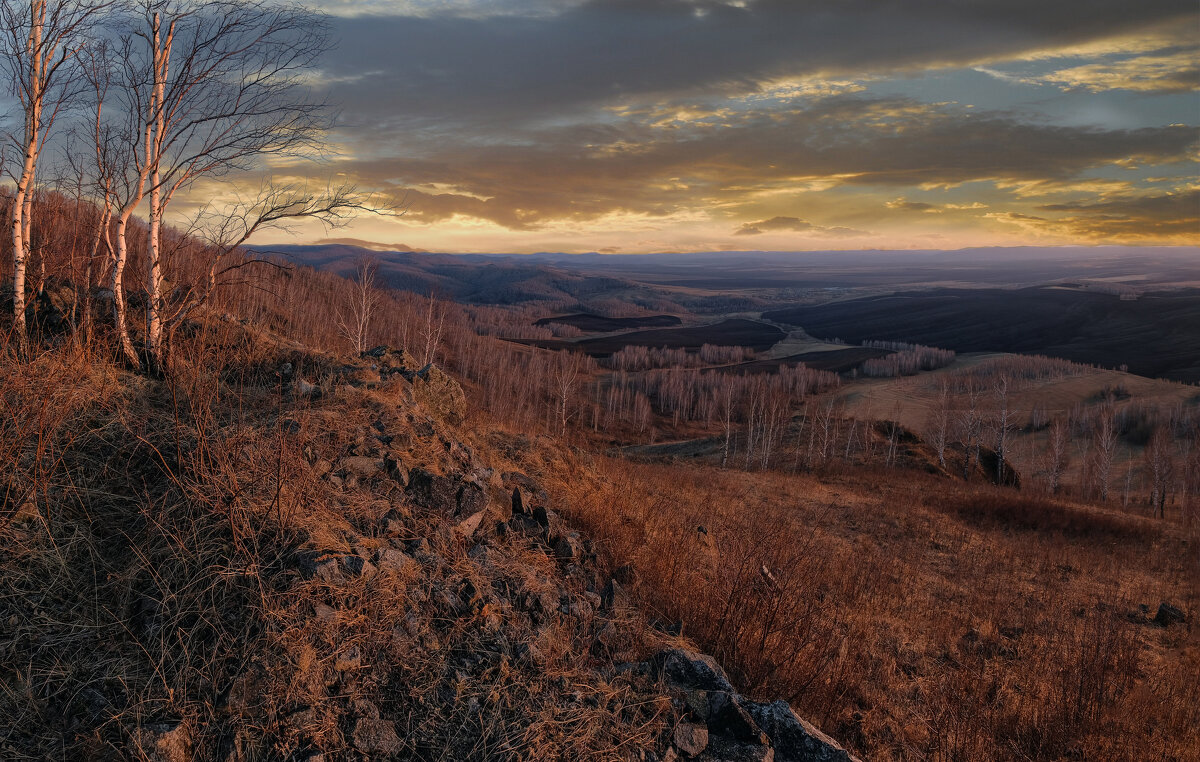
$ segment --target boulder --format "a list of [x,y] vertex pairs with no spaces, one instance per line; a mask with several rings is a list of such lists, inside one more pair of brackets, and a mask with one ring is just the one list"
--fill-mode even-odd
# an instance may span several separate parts
[[412,374],[410,379],[415,399],[436,415],[452,423],[457,423],[463,420],[467,408],[465,395],[459,383],[435,365],[431,364]]
[[1167,627],[1173,624],[1180,624],[1186,622],[1186,616],[1182,610],[1166,602],[1161,602],[1153,621],[1160,626]]
[[650,660],[651,672],[673,686],[686,689],[734,693],[734,689],[723,670],[712,657],[681,648],[672,648],[662,651]]
[[768,743],[768,738],[742,704],[740,696],[730,691],[715,690],[707,693],[706,723],[712,735],[735,740],[742,743],[764,745]]
[[557,536],[551,540],[551,549],[556,559],[563,562],[569,562],[573,560],[577,560],[581,554],[580,541],[575,533]]
[[457,511],[459,486],[455,480],[447,476],[436,475],[421,468],[412,468],[409,473],[406,491],[413,500],[420,506],[436,510],[443,513],[451,514]]
[[796,714],[785,701],[780,700],[770,703],[743,702],[743,706],[756,723],[768,736],[774,748],[777,762],[849,762],[856,759],[831,738]]

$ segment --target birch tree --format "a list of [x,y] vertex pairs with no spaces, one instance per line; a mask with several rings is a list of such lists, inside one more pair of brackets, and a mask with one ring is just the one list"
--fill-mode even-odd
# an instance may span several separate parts
[[1052,494],[1058,494],[1062,484],[1062,478],[1069,463],[1070,454],[1069,449],[1071,434],[1071,428],[1068,422],[1061,417],[1057,417],[1050,423],[1046,455],[1049,489]]
[[161,366],[164,354],[163,333],[167,305],[165,253],[162,242],[162,224],[172,200],[201,179],[255,168],[264,157],[296,157],[319,152],[318,139],[327,125],[324,105],[314,100],[308,86],[311,67],[328,46],[328,28],[322,17],[299,6],[278,4],[263,0],[140,0],[122,44],[123,86],[129,106],[138,119],[137,144],[131,146],[132,182],[117,222],[117,260],[123,270],[128,214],[144,199],[148,201],[146,356],[153,369]]
[[8,137],[22,159],[11,173],[16,187],[9,217],[13,249],[14,272],[13,323],[15,332],[22,347],[26,344],[25,297],[26,271],[30,250],[33,191],[41,155],[58,116],[74,97],[79,83],[77,55],[86,43],[89,30],[99,12],[111,6],[112,2],[89,2],[85,0],[32,0],[20,2],[5,0],[0,6],[0,64],[10,79],[10,92],[17,100],[22,118],[21,129]]
[[1165,519],[1165,507],[1174,475],[1174,455],[1172,451],[1172,438],[1168,429],[1162,425],[1155,429],[1146,446],[1143,455],[1150,478],[1150,498],[1153,516]]
[[379,301],[379,295],[375,283],[378,264],[373,257],[365,256],[358,259],[350,299],[344,311],[337,319],[337,326],[340,333],[350,344],[356,354],[366,352],[370,325]]

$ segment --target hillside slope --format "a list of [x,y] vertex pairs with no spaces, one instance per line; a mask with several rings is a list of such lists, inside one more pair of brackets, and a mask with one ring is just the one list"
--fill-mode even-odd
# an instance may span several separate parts
[[0,430],[1,455],[15,466],[0,485],[0,717],[0,751],[5,757],[175,760],[562,759],[849,760],[850,756],[780,703],[759,703],[738,694],[720,667],[669,632],[649,626],[624,589],[632,578],[557,515],[565,497],[548,482],[515,469],[522,452],[556,447],[476,422],[457,383],[433,365],[420,368],[405,354],[381,348],[354,360],[313,353],[246,327],[220,322],[196,330],[181,351],[190,361],[165,380],[146,380],[66,347],[5,368],[0,395],[12,426]]

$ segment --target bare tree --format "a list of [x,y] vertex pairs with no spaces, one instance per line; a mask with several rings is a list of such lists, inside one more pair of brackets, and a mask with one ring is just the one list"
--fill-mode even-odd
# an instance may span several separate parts
[[1097,419],[1093,424],[1092,439],[1093,443],[1092,452],[1094,470],[1093,472],[1101,502],[1107,502],[1111,484],[1111,475],[1118,442],[1118,433],[1114,408],[1111,401],[1104,404]]
[[25,283],[30,244],[33,192],[40,157],[60,110],[71,102],[79,83],[76,56],[86,42],[88,30],[97,13],[113,3],[82,0],[32,0],[21,2],[7,0],[0,4],[0,64],[10,77],[11,91],[18,101],[23,118],[20,132],[10,137],[22,158],[19,169],[13,172],[15,192],[9,216],[13,246],[14,276],[13,320],[19,343],[25,344]]
[[[318,192],[301,183],[277,183],[265,181],[253,198],[239,199],[230,204],[205,206],[196,215],[188,232],[208,245],[197,254],[207,265],[202,277],[184,288],[172,313],[163,316],[168,338],[182,321],[212,298],[218,289],[238,273],[255,266],[277,266],[274,262],[260,257],[234,256],[253,236],[268,230],[289,230],[292,223],[303,220],[315,220],[331,229],[347,224],[353,211],[376,211],[348,184],[332,186]],[[370,286],[365,293],[366,304],[359,303],[358,309],[366,309],[363,337],[378,296],[376,290]],[[374,263],[369,258],[362,263],[369,286],[374,282]],[[355,291],[363,291],[361,281]]]
[[559,353],[558,361],[554,367],[553,386],[555,397],[560,434],[565,434],[570,416],[569,409],[581,369],[582,362],[580,355],[565,349]]
[[942,469],[947,469],[945,455],[948,444],[951,415],[951,405],[950,386],[948,381],[944,378],[939,381],[939,392],[936,402],[929,415],[928,424],[929,439],[937,454],[939,465]]
[[163,333],[167,302],[162,224],[169,205],[179,191],[193,185],[199,178],[254,168],[264,156],[299,156],[320,151],[317,141],[326,125],[324,107],[312,99],[306,79],[309,70],[328,45],[328,29],[322,17],[297,5],[276,4],[267,0],[140,0],[120,45],[120,83],[127,109],[137,117],[136,139],[128,142],[129,183],[117,222],[117,270],[123,270],[127,213],[148,197],[147,357],[152,367],[160,367],[164,354]]
[[1049,486],[1051,494],[1057,494],[1061,487],[1063,475],[1069,463],[1070,454],[1069,449],[1071,429],[1069,423],[1059,416],[1050,423],[1046,457]]
[[997,410],[995,422],[997,463],[996,470],[996,477],[997,483],[1003,484],[1005,476],[1005,469],[1008,452],[1007,446],[1015,423],[1016,416],[1010,404],[1010,378],[1006,372],[1001,372],[994,380],[993,388],[997,401]]
[[1168,429],[1162,425],[1155,429],[1146,445],[1143,456],[1150,476],[1150,498],[1153,515],[1165,519],[1165,507],[1174,473],[1174,458],[1172,450],[1172,438]]
[[367,349],[368,334],[373,316],[379,301],[379,294],[375,282],[379,263],[374,257],[364,256],[357,260],[353,291],[342,315],[338,318],[337,327],[342,336],[349,341],[355,353],[360,354]]
[[445,303],[437,299],[431,291],[426,300],[426,306],[420,332],[422,343],[421,364],[425,365],[434,362],[440,344],[445,321],[446,309]]

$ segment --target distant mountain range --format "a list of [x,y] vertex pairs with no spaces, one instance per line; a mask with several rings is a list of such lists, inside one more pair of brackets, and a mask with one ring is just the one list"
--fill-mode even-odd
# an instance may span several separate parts
[[256,251],[282,256],[295,263],[350,277],[359,258],[367,255],[378,261],[380,275],[390,287],[426,294],[432,293],[464,303],[509,305],[531,302],[578,303],[617,300],[665,312],[681,309],[708,312],[751,310],[804,301],[822,300],[857,290],[861,294],[938,287],[1025,287],[1047,284],[1070,283],[1119,294],[1200,285],[1200,247],[996,247],[950,251],[932,250],[785,252],[709,252],[618,255],[608,254],[439,254],[415,250],[383,251],[384,244],[348,239],[331,239],[316,245],[260,246]]

